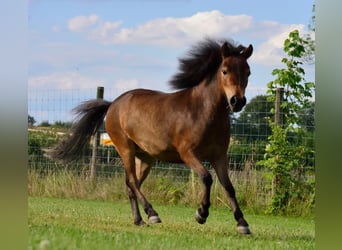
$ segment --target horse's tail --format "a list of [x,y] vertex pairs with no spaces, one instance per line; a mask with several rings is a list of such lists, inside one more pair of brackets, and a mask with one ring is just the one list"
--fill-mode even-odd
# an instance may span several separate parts
[[74,124],[71,129],[71,134],[67,138],[57,145],[49,154],[53,159],[61,161],[65,163],[70,162],[79,158],[81,153],[89,142],[92,135],[94,135],[102,125],[104,118],[111,103],[107,101],[100,99],[90,100],[83,103],[73,109],[77,116]]

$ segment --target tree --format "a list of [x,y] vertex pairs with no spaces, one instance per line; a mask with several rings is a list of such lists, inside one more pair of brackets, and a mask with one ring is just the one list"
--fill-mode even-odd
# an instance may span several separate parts
[[312,8],[313,15],[312,16],[311,21],[308,26],[308,27],[311,32],[304,35],[303,39],[307,42],[305,46],[305,53],[303,57],[303,61],[310,64],[314,64],[315,62],[315,41],[312,37],[312,33],[313,35],[315,32],[315,26],[316,22],[315,13],[315,3]]
[[314,64],[315,62],[315,41],[312,37],[312,33],[313,35],[315,32],[316,19],[315,14],[315,3],[312,8],[312,10],[313,14],[311,18],[311,22],[309,23],[308,27],[311,32],[311,35],[310,33],[305,35],[304,38],[308,43],[306,47],[306,54],[304,57],[304,58],[307,63],[311,63]]
[[55,128],[65,128],[67,129],[72,127],[72,122],[71,122],[55,121],[53,125],[51,125]]
[[298,115],[300,111],[309,105],[315,86],[314,82],[305,82],[305,69],[302,67],[303,63],[302,57],[306,54],[306,50],[308,42],[300,36],[298,30],[295,30],[290,33],[288,38],[284,41],[284,51],[289,55],[281,60],[285,64],[286,68],[273,70],[272,75],[277,78],[267,84],[268,89],[266,94],[269,94],[269,101],[275,101],[275,99],[277,88],[282,87],[284,88],[284,100],[281,105],[284,114],[288,129],[292,129],[299,122]]
[[28,115],[28,124],[29,126],[33,126],[36,122],[33,116]]
[[[281,106],[284,116],[284,124],[277,124],[271,119],[267,119],[272,130],[272,134],[269,137],[269,142],[265,149],[264,160],[258,162],[267,168],[271,171],[272,187],[272,200],[268,211],[274,213],[285,212],[289,203],[295,200],[301,200],[308,193],[312,192],[314,186],[306,182],[304,175],[305,171],[310,168],[306,156],[314,154],[314,149],[305,147],[301,142],[302,135],[305,131],[299,126],[302,121],[300,112],[310,107],[310,102],[315,86],[314,82],[305,82],[305,72],[302,66],[304,58],[307,52],[308,41],[300,36],[298,30],[293,30],[284,42],[284,50],[287,55],[282,61],[286,67],[281,69],[274,69],[272,74],[276,79],[268,83],[267,95],[269,93],[269,101],[275,101],[276,93],[279,87],[284,88],[284,94]],[[293,138],[289,138],[290,133]],[[272,109],[273,114],[275,109]]]
[[42,121],[39,125],[39,126],[44,127],[49,127],[52,125],[48,122],[50,121]]

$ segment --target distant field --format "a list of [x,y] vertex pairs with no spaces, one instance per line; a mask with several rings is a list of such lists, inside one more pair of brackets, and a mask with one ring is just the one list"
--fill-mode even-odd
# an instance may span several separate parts
[[29,249],[102,249],[144,249],[148,250],[157,249],[259,249],[315,249],[314,221],[310,219],[253,215],[247,214],[245,216],[249,223],[253,235],[239,235],[236,230],[235,223],[231,212],[222,208],[217,209],[212,208],[207,223],[200,226],[194,219],[195,208],[180,206],[154,206],[159,213],[163,223],[150,226],[138,227],[132,223],[130,206],[128,202],[109,202],[63,199],[35,197],[29,197],[28,203],[29,207],[28,223],[29,227]]

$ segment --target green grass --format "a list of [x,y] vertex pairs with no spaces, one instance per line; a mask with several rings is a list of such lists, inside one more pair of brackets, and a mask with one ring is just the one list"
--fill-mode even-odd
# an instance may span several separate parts
[[[37,197],[29,197],[28,201],[29,249],[101,249],[146,249],[150,250],[157,249],[266,249],[315,249],[314,220],[307,218],[295,218],[245,214],[245,218],[249,222],[252,235],[238,235],[232,213],[228,209],[212,207],[206,224],[200,226],[194,219],[195,208],[178,205],[154,205],[164,223],[148,226],[140,227],[133,225],[130,206],[128,202],[119,201],[113,202]],[[48,248],[40,247],[44,241],[49,243]]]

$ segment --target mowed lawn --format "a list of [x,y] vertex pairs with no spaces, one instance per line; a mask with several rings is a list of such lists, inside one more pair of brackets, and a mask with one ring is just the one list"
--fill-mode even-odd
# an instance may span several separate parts
[[229,209],[211,207],[210,214],[206,224],[200,225],[194,219],[195,208],[171,205],[167,206],[154,205],[164,223],[148,226],[138,227],[133,224],[130,206],[128,202],[106,202],[36,197],[29,197],[28,202],[29,249],[97,249],[101,250],[110,249],[144,249],[148,250],[157,249],[260,249],[315,249],[315,227],[313,219],[305,218],[293,218],[273,216],[244,214],[250,225],[252,235],[239,235],[236,229],[236,225],[232,213]]

